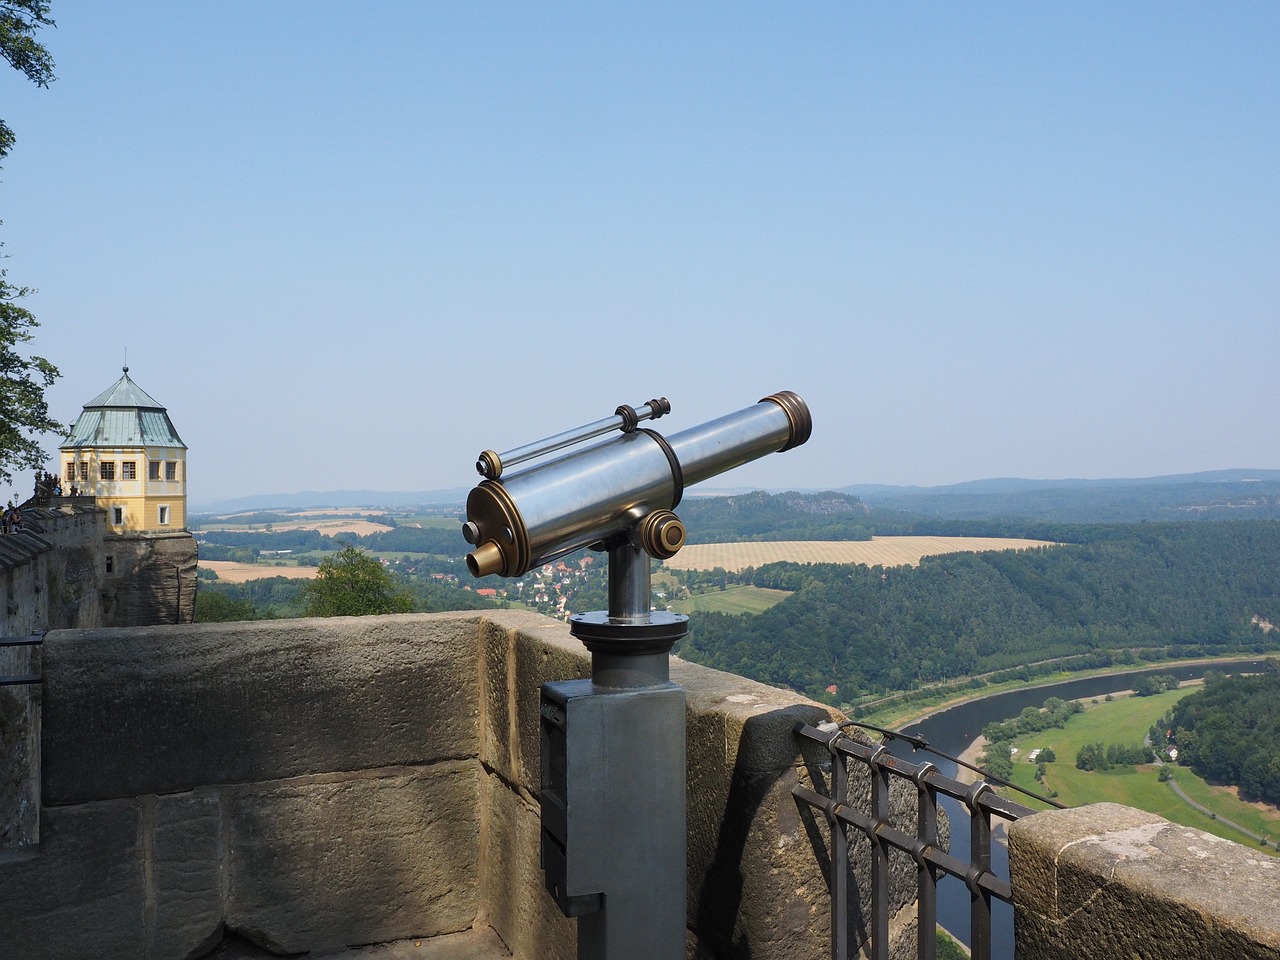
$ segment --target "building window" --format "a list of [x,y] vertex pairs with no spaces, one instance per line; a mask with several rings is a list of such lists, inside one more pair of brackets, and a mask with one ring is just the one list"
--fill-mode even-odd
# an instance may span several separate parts
[[71,481],[75,480],[75,461],[67,461],[66,466],[66,480]]
[[123,525],[124,521],[124,506],[114,506],[112,509],[112,524],[118,526]]
[[88,482],[89,478],[89,463],[86,461],[80,461],[78,465],[79,467],[79,478],[81,482]]
[[169,505],[158,505],[158,525],[169,525]]
[[114,557],[110,555],[105,557],[105,572],[109,574],[113,573],[114,561]]
[[121,465],[121,480],[137,480],[136,461],[124,461]]
[[172,481],[177,479],[177,462],[165,462],[165,480]]
[[148,466],[148,479],[152,481],[159,481],[161,478],[161,461],[149,461]]
[[104,461],[99,463],[100,479],[106,481],[115,481],[115,461]]

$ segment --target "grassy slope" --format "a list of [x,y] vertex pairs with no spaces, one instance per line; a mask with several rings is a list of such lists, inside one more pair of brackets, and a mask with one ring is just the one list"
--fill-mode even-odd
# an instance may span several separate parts
[[792,594],[788,591],[748,586],[735,586],[722,591],[714,591],[701,594],[697,594],[673,604],[673,610],[682,613],[705,611],[732,614],[757,614],[780,602]]
[[[1051,788],[1059,792],[1059,800],[1071,806],[1104,801],[1116,802],[1153,812],[1172,821],[1253,846],[1254,842],[1185,804],[1167,785],[1159,782],[1155,766],[1126,767],[1105,773],[1079,771],[1074,764],[1078,749],[1088,743],[1140,743],[1150,726],[1168,711],[1177,700],[1198,689],[1192,685],[1151,697],[1123,697],[1110,702],[1087,703],[1085,712],[1072,718],[1063,729],[1050,730],[1014,742],[1020,751],[1014,766],[1014,783],[1040,793]],[[1268,817],[1251,805],[1243,803],[1222,788],[1211,787],[1185,767],[1174,767],[1174,775],[1185,791],[1208,808],[1263,835],[1280,836],[1280,818]],[[1034,781],[1035,765],[1022,759],[1035,747],[1051,747],[1059,759],[1046,767],[1045,787]],[[1270,846],[1266,851],[1275,854],[1277,848]],[[1031,800],[1030,806],[1044,806]]]

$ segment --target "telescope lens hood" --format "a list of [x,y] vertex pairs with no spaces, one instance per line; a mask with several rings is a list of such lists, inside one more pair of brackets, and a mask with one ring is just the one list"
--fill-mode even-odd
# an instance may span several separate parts
[[811,414],[805,401],[798,395],[791,391],[782,391],[764,398],[760,402],[772,401],[783,409],[790,423],[791,433],[787,443],[776,452],[784,452],[805,443],[810,437],[812,430]]

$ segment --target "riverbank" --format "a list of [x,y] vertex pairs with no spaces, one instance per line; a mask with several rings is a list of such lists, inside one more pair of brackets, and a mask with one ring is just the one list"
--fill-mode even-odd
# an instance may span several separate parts
[[934,702],[926,701],[904,706],[899,710],[887,709],[858,718],[889,729],[901,729],[921,723],[949,710],[1015,690],[1031,691],[1072,682],[1108,677],[1158,672],[1193,667],[1228,667],[1233,664],[1255,662],[1277,654],[1271,653],[1245,656],[1235,655],[1224,658],[1215,657],[1165,661],[1153,663],[1116,665],[1109,668],[1075,672],[1063,672],[1047,675],[1032,682],[1015,680],[964,691],[948,698]]
[[[958,756],[959,760],[976,766],[979,762],[979,758],[983,752],[988,742],[984,736],[980,735]],[[958,765],[956,779],[961,783],[970,784],[979,779],[979,774],[963,766]]]

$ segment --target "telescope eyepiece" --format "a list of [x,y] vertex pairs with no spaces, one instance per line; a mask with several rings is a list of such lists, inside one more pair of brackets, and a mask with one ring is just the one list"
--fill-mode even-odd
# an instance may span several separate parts
[[466,563],[469,571],[474,578],[501,573],[505,565],[505,561],[502,550],[498,543],[493,540],[488,540],[466,556]]

